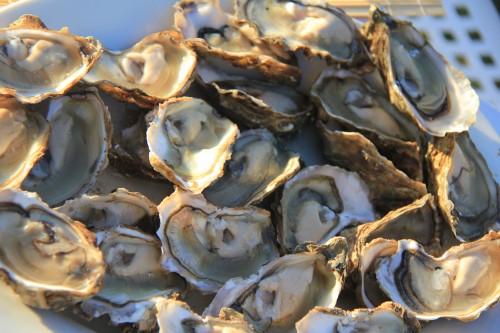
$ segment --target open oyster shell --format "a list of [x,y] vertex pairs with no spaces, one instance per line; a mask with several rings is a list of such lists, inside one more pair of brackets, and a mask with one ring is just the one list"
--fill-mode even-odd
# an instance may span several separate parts
[[[233,145],[231,160],[227,161],[224,167],[224,175],[205,189],[203,193],[206,199],[213,204],[222,207],[240,207],[259,202],[276,188],[296,173],[300,168],[299,155],[282,147],[270,132],[264,129],[244,131]],[[228,195],[227,188],[231,188],[232,195]]]
[[475,121],[479,106],[479,98],[471,87],[469,80],[430,45],[420,33],[409,21],[397,20],[377,7],[372,7],[370,20],[364,28],[364,33],[370,44],[370,49],[385,79],[392,103],[415,119],[422,129],[435,136],[443,136],[449,132],[461,132],[467,130]]
[[102,229],[106,229],[119,226],[125,226],[138,227],[145,231],[154,233],[158,225],[158,213],[157,206],[146,197],[137,192],[130,192],[124,188],[120,188],[115,191],[107,195],[84,195],[75,199],[66,201],[62,206],[55,208],[55,210],[83,223],[89,228]]
[[2,136],[0,140],[0,188],[15,188],[19,187],[32,168],[44,153],[47,146],[50,131],[50,127],[48,123],[42,116],[37,113],[29,111],[26,107],[13,98],[0,98],[0,132]]
[[434,138],[430,143],[427,155],[428,166],[432,191],[436,194],[439,206],[446,221],[451,227],[457,238],[462,241],[470,241],[484,236],[489,230],[493,230],[500,217],[500,194],[499,188],[484,158],[475,146],[467,132],[456,134],[449,134],[442,138]]
[[316,307],[307,314],[306,316],[296,323],[296,327],[297,333],[343,333],[372,332],[372,328],[375,332],[396,333],[415,333],[420,332],[420,324],[413,314],[406,310],[397,303],[387,302],[374,309],[357,309],[353,311],[346,311],[339,308],[329,309],[331,308]]
[[257,27],[262,37],[287,46],[293,51],[302,50],[307,57],[319,56],[325,58],[329,63],[357,64],[367,59],[367,55],[361,35],[352,19],[340,9],[332,6],[325,1],[311,1],[307,0],[293,1],[267,0],[236,0],[236,17],[252,21]]
[[148,116],[151,120],[147,132],[147,140],[150,151],[149,156],[152,166],[165,177],[176,184],[195,193],[200,193],[214,180],[222,175],[224,164],[231,155],[229,148],[233,143],[238,132],[238,127],[229,120],[218,115],[215,109],[201,99],[184,97],[172,99],[160,105]]
[[229,320],[225,320],[210,316],[203,318],[191,310],[187,304],[178,300],[168,299],[157,304],[157,319],[160,333],[253,333],[255,332],[251,325],[239,318],[232,318]]
[[6,29],[0,29],[0,45],[2,45],[0,52],[0,94],[13,96],[24,103],[37,103],[48,97],[60,96],[65,93],[85,75],[100,57],[101,47],[99,42],[90,37],[84,38],[69,34],[66,30],[56,31],[51,31],[47,29],[37,16],[24,15]]
[[0,191],[0,250],[0,278],[10,285],[20,296],[25,303],[31,306],[42,308],[50,308],[59,311],[71,305],[90,297],[99,290],[105,270],[102,254],[93,244],[95,235],[90,232],[80,223],[72,220],[66,216],[51,210],[36,194],[17,190],[4,189]]
[[346,263],[347,245],[345,239],[341,237],[334,237],[323,245],[319,246],[309,243],[297,249],[297,253],[284,256],[274,260],[261,268],[258,274],[253,275],[246,279],[236,278],[228,281],[219,291],[210,305],[205,311],[203,315],[217,316],[222,308],[228,307],[242,313],[258,332],[288,332],[293,330],[296,321],[303,317],[315,306],[334,307],[344,282]]
[[320,112],[319,117],[325,121],[332,119],[347,131],[355,131],[359,132],[369,139],[383,155],[393,162],[396,167],[404,172],[411,178],[418,181],[423,181],[423,155],[425,151],[425,139],[423,133],[409,116],[399,110],[390,103],[388,93],[384,86],[379,72],[375,69],[369,72],[361,74],[346,70],[330,69],[323,71],[311,89],[311,95],[314,102],[318,105]]
[[196,62],[196,56],[192,50],[184,44],[180,35],[173,31],[163,31],[147,36],[128,50],[120,51],[104,50],[101,58],[95,66],[84,78],[87,83],[95,84],[108,93],[120,100],[136,104],[145,108],[151,107],[168,99],[179,95],[187,90],[192,80]]
[[165,299],[175,293],[184,292],[186,285],[185,281],[175,273],[166,272],[160,267],[161,247],[160,241],[155,237],[144,233],[136,229],[123,226],[119,226],[96,233],[97,245],[102,252],[107,268],[102,287],[98,294],[82,302],[79,307],[83,314],[91,319],[107,314],[114,325],[123,324],[133,324],[140,331],[148,331],[156,327],[156,303]]
[[362,179],[356,173],[325,164],[324,166],[313,166],[303,169],[287,182],[284,187],[278,210],[280,217],[278,224],[278,238],[285,252],[292,252],[296,246],[307,241],[311,241],[322,244],[348,226],[372,221],[377,218],[372,204],[369,199],[369,189]]
[[272,227],[270,212],[251,206],[243,208],[219,208],[207,202],[201,194],[196,195],[176,188],[174,193],[163,201],[159,206],[161,224],[158,230],[158,235],[161,239],[163,248],[162,265],[170,271],[177,272],[187,279],[192,285],[203,292],[217,292],[226,281],[235,277],[246,277],[257,272],[262,265],[278,257],[279,255]]
[[111,123],[109,111],[99,96],[95,88],[90,88],[83,92],[76,92],[50,101],[46,118],[50,123],[52,130],[47,150],[44,156],[33,168],[21,186],[24,190],[36,192],[51,206],[62,204],[66,200],[76,197],[88,191],[94,184],[99,173],[106,168],[108,163],[107,154],[111,138]]
[[[500,245],[500,233],[492,232],[476,241],[459,245],[451,248],[440,257],[434,257],[426,253],[422,246],[412,240],[404,240],[398,241],[378,239],[369,244],[365,250],[365,254],[372,248],[378,248],[371,257],[369,261],[377,283],[385,295],[409,310],[415,313],[417,318],[423,320],[434,320],[440,318],[454,318],[464,321],[474,320],[485,310],[497,303],[500,298],[500,285],[498,278],[500,267],[499,253],[498,249]],[[365,284],[364,289],[370,288]]]

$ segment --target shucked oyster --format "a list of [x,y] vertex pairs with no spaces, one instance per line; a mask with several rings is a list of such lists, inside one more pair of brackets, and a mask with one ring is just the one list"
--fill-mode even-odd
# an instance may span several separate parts
[[336,62],[354,64],[366,59],[366,53],[361,36],[352,19],[341,10],[330,5],[325,1],[314,1],[306,0],[294,1],[272,0],[236,0],[236,16],[253,22],[258,28],[261,35],[265,38],[272,40],[280,41],[294,51],[303,49],[306,56],[320,55],[330,62]]
[[102,287],[98,294],[93,297],[82,302],[79,306],[83,314],[91,318],[95,318],[105,314],[109,315],[111,322],[116,325],[125,323],[134,324],[139,331],[150,330],[156,326],[156,303],[169,297],[174,293],[183,292],[186,286],[185,281],[174,273],[165,272],[160,266],[161,246],[160,242],[156,237],[143,233],[136,229],[123,226],[119,226],[96,233],[97,245],[102,252],[107,268]]
[[111,134],[111,122],[108,110],[99,96],[95,88],[89,88],[86,92],[74,93],[50,101],[47,118],[52,128],[52,133],[49,139],[48,149],[44,156],[34,167],[21,186],[25,190],[36,192],[51,206],[61,204],[66,200],[79,196],[91,188],[95,182],[98,174],[107,166],[107,151],[110,144]]
[[301,253],[290,254],[274,260],[262,267],[258,273],[246,279],[236,278],[228,281],[219,291],[210,305],[205,311],[204,315],[216,316],[223,307],[229,307],[243,314],[246,320],[250,322],[258,332],[289,332],[293,329],[296,322],[316,306],[334,307],[343,284],[345,276],[347,245],[343,237],[334,237],[322,246],[307,244],[297,250]]
[[[500,233],[491,232],[487,235],[476,241],[459,245],[451,248],[440,257],[429,256],[422,247],[414,241],[408,240],[397,241],[378,239],[369,244],[365,250],[366,260],[370,265],[369,271],[374,272],[376,283],[385,295],[409,310],[415,313],[417,318],[423,320],[433,320],[439,318],[454,318],[464,321],[474,320],[485,310],[497,303],[500,298],[500,284],[498,278],[500,270],[500,260],[499,255]],[[365,282],[361,285],[364,292],[374,288]],[[366,272],[363,279],[367,279]]]
[[467,132],[455,134],[449,134],[442,138],[434,138],[431,142],[427,153],[429,164],[430,183],[433,191],[436,194],[439,206],[447,223],[451,226],[457,238],[463,241],[478,239],[494,228],[495,223],[499,221],[500,211],[500,197],[499,188],[484,158],[475,146]]
[[40,115],[26,109],[23,105],[13,98],[0,98],[0,132],[2,136],[0,140],[0,188],[14,188],[19,187],[34,165],[42,156],[46,149],[50,131],[50,127],[45,119]]
[[250,324],[239,318],[231,318],[231,320],[225,320],[209,316],[203,318],[191,310],[187,304],[177,300],[172,299],[168,299],[157,304],[157,317],[160,333],[255,333]]
[[153,167],[169,180],[182,187],[195,193],[199,193],[222,174],[225,161],[230,158],[231,154],[229,148],[233,143],[238,132],[238,128],[229,120],[218,115],[215,109],[201,99],[185,98],[172,99],[160,105],[148,116],[152,119],[147,130],[147,139],[150,150],[149,158]]
[[[299,155],[282,147],[270,132],[263,129],[244,131],[232,147],[232,158],[224,165],[224,175],[208,187],[203,193],[206,199],[217,206],[226,207],[239,207],[258,202],[298,171],[300,167],[299,160]],[[232,195],[228,195],[227,188],[231,188]]]
[[374,309],[357,309],[353,311],[346,311],[338,308],[330,309],[331,308],[316,307],[312,310],[296,324],[297,333],[353,333],[364,332],[405,333],[415,333],[420,332],[420,325],[417,319],[408,311],[396,303],[387,302]]
[[177,96],[187,90],[192,79],[197,57],[182,41],[178,33],[171,31],[162,31],[146,37],[128,50],[118,51],[104,50],[102,57],[96,65],[84,78],[87,83],[95,84],[118,99],[136,104],[142,107],[151,107],[171,97]]
[[472,88],[468,79],[460,72],[445,60],[408,21],[401,21],[396,19],[374,6],[371,10],[371,19],[364,28],[365,33],[371,45],[370,49],[385,79],[391,100],[399,109],[414,117],[425,131],[435,136],[443,136],[449,132],[461,132],[467,130],[475,121],[479,106],[479,98]]
[[292,252],[296,246],[307,241],[312,241],[321,244],[337,234],[343,229],[351,225],[373,221],[377,218],[369,198],[369,191],[367,186],[358,174],[333,166],[325,165],[323,166],[313,166],[303,169],[285,184],[282,196],[278,210],[281,218],[278,224],[278,233],[281,246],[288,252]]
[[37,103],[46,98],[62,95],[67,91],[83,77],[100,57],[101,47],[99,42],[89,37],[85,38],[74,36],[65,31],[48,31],[38,17],[30,15],[24,15],[15,22],[8,28],[0,30],[0,87],[0,94],[13,96],[25,103]]
[[235,277],[246,277],[257,272],[262,265],[279,256],[273,233],[270,214],[268,211],[254,207],[236,208],[218,208],[207,202],[201,194],[196,195],[177,189],[159,205],[161,223],[158,232],[163,248],[162,265],[170,271],[177,272],[184,277],[198,289],[204,292],[217,292],[222,285],[228,280]]
[[0,191],[0,278],[7,282],[21,297],[26,304],[41,308],[52,308],[56,310],[61,310],[77,302],[90,297],[99,290],[105,268],[101,252],[93,246],[94,235],[86,229],[81,223],[71,220],[65,215],[54,212],[33,193],[5,189]]

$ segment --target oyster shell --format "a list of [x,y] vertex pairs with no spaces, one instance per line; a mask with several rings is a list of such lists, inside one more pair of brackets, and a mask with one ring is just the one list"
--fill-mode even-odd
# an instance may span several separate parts
[[325,165],[323,166],[313,166],[303,169],[285,184],[278,211],[281,218],[278,223],[278,239],[286,252],[290,252],[298,245],[309,240],[321,244],[337,234],[343,229],[351,225],[373,221],[377,218],[369,198],[369,191],[367,186],[358,174],[333,166]]
[[255,24],[263,37],[288,46],[293,51],[303,50],[305,55],[309,57],[317,55],[324,58],[330,63],[335,62],[347,64],[357,64],[367,59],[367,55],[361,35],[352,19],[340,9],[332,6],[325,1],[316,1],[302,0],[298,1],[262,0],[236,0],[236,17],[249,20]]
[[262,265],[279,256],[272,229],[270,212],[255,207],[235,208],[218,208],[207,202],[202,196],[177,189],[159,205],[161,223],[158,232],[163,248],[162,265],[170,271],[177,272],[187,279],[190,283],[203,292],[217,292],[226,281],[235,277],[246,277],[257,272]]
[[34,165],[42,156],[46,149],[50,131],[50,127],[45,119],[37,113],[31,112],[15,99],[7,98],[0,98],[0,132],[2,136],[0,143],[0,188],[15,188],[19,187]]
[[374,55],[374,59],[384,76],[391,100],[398,108],[413,117],[424,130],[434,136],[443,136],[449,132],[461,132],[467,130],[475,121],[479,106],[479,98],[470,85],[470,81],[431,46],[409,21],[397,20],[378,8],[372,7],[370,20],[364,28],[364,33],[371,45],[370,50]]
[[6,29],[0,29],[0,86],[0,94],[13,96],[23,103],[37,103],[48,97],[55,97],[64,94],[86,74],[99,58],[101,53],[101,47],[99,42],[90,37],[84,38],[69,34],[66,30],[56,31],[49,31],[37,16],[29,15],[24,15]]
[[381,156],[374,145],[362,135],[358,133],[340,131],[335,128],[335,124],[318,121],[318,125],[323,143],[323,150],[325,157],[337,165],[350,171],[357,172],[366,183],[370,189],[370,200],[378,211],[382,213],[386,213],[410,203],[420,198],[427,193],[425,184],[411,179],[403,172],[395,168],[392,162]]
[[396,167],[404,172],[411,178],[418,181],[423,181],[423,154],[425,150],[425,139],[423,134],[413,120],[390,103],[388,94],[383,84],[380,74],[377,70],[361,74],[346,70],[330,69],[323,71],[311,89],[311,95],[313,100],[318,106],[320,110],[320,118],[325,121],[332,120],[338,123],[347,131],[355,131],[359,132],[369,139],[383,155],[393,162]]
[[317,307],[310,311],[306,316],[296,323],[296,327],[297,333],[343,333],[370,332],[374,331],[378,332],[395,333],[415,333],[420,332],[420,324],[416,318],[397,303],[387,302],[374,309],[357,309],[353,311],[347,311],[337,308],[331,309],[327,308]]
[[124,188],[120,188],[115,191],[107,195],[84,195],[76,199],[66,201],[62,206],[55,208],[55,210],[83,223],[89,228],[102,229],[106,229],[119,226],[127,226],[138,227],[147,232],[152,232],[156,230],[158,225],[158,211],[156,205],[146,197],[137,192],[130,192]]
[[44,156],[33,168],[21,186],[22,189],[38,193],[46,203],[52,206],[61,204],[66,200],[80,195],[88,191],[94,184],[98,174],[108,165],[107,152],[111,138],[111,122],[108,110],[99,96],[95,88],[90,88],[83,92],[73,93],[50,101],[47,118],[52,128],[52,133],[49,139],[48,149]]
[[346,263],[347,245],[345,239],[341,237],[334,237],[323,245],[305,244],[294,254],[287,255],[274,260],[261,268],[258,274],[253,275],[246,279],[236,278],[228,281],[219,291],[210,305],[205,311],[203,315],[218,315],[220,310],[226,306],[242,313],[258,332],[288,332],[293,330],[296,321],[303,317],[310,310],[315,306],[334,307],[344,282]]
[[209,316],[203,318],[192,311],[186,303],[174,299],[170,299],[157,303],[157,319],[160,333],[251,333],[255,332],[251,326],[242,319],[231,318],[231,320],[225,320]]
[[105,270],[102,254],[93,244],[94,235],[86,229],[82,224],[72,220],[64,215],[51,210],[36,194],[17,190],[4,189],[0,191],[0,260],[0,278],[9,284],[20,296],[25,303],[31,306],[42,308],[50,308],[59,311],[71,305],[90,297],[99,290]]
[[140,331],[148,331],[156,326],[156,303],[165,299],[176,293],[183,292],[186,287],[185,281],[176,274],[163,271],[160,265],[161,247],[160,241],[155,237],[144,233],[132,228],[123,226],[117,226],[97,233],[97,245],[102,252],[107,266],[101,290],[93,297],[82,302],[79,307],[83,314],[90,318],[94,318],[107,314],[114,325],[123,324],[133,324]]
[[238,132],[238,127],[229,120],[218,115],[215,109],[200,99],[184,97],[170,100],[160,105],[149,116],[151,120],[147,132],[147,140],[150,151],[149,156],[152,166],[165,177],[176,184],[195,193],[199,193],[222,174],[225,161],[230,158],[231,154],[229,148],[233,143]]
[[451,248],[438,258],[428,255],[420,245],[413,240],[389,241],[385,244],[385,253],[377,259],[374,267],[377,281],[382,289],[391,299],[414,313],[419,320],[432,320],[440,318],[455,318],[462,321],[468,321],[476,319],[480,313],[497,303],[500,298],[500,284],[498,278],[500,267],[499,253],[500,241],[500,233],[490,232],[489,234],[476,241]]
[[439,206],[446,221],[451,227],[457,238],[462,241],[470,241],[482,237],[490,230],[495,229],[495,224],[500,218],[500,199],[499,188],[484,158],[475,146],[467,132],[456,134],[449,134],[442,138],[434,138],[429,145],[427,156],[432,191],[436,194]]
[[151,107],[168,99],[179,95],[187,90],[193,78],[193,73],[196,66],[196,56],[190,48],[184,44],[180,35],[173,31],[163,31],[147,36],[128,50],[120,51],[104,50],[101,58],[95,66],[84,78],[87,83],[96,85],[119,100],[134,103],[145,108]]
[[[224,175],[205,189],[203,193],[206,199],[213,204],[222,207],[239,207],[260,202],[263,198],[297,172],[300,168],[299,155],[280,146],[271,133],[263,129],[244,131],[232,147],[232,158],[224,165]],[[227,188],[232,188],[233,195],[227,195]]]

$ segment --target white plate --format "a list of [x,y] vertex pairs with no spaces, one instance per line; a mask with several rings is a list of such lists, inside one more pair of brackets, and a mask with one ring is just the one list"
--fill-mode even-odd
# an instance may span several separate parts
[[[39,16],[51,30],[68,26],[71,33],[86,36],[92,35],[100,40],[106,48],[117,49],[128,48],[150,33],[170,28],[173,22],[172,11],[173,0],[65,0],[25,0],[0,9],[0,27],[6,26],[23,14],[34,14]],[[103,328],[102,324],[92,324],[90,329],[83,326],[63,315],[41,310],[32,309],[24,305],[16,295],[6,286],[0,283],[0,332],[30,332],[45,333],[49,332],[66,333],[117,332],[116,328]],[[472,137],[492,169],[498,183],[500,179],[500,113],[487,105],[482,105],[477,123],[470,131]],[[438,320],[423,328],[423,333],[446,332],[468,332],[483,333],[497,331],[500,326],[500,306],[482,314],[478,320],[466,324],[453,320]],[[309,157],[314,160],[314,156]]]

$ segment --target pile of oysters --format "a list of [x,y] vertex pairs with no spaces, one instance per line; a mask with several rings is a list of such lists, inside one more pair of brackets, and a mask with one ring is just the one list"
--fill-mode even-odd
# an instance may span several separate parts
[[[25,15],[0,32],[0,276],[30,306],[60,311],[68,308],[88,319],[106,316],[110,323],[129,331],[198,332],[418,332],[425,323],[442,317],[471,321],[500,300],[500,188],[466,130],[475,122],[480,102],[466,77],[446,61],[408,21],[396,19],[377,6],[371,9],[369,20],[362,24],[323,0],[235,0],[234,6],[221,7],[218,0],[182,0],[175,5],[175,28],[149,35],[128,50],[106,50],[97,39],[47,29],[37,16]],[[99,185],[109,162],[124,180],[164,187],[170,194],[157,205],[147,195],[119,188],[109,193]],[[324,164],[307,164],[288,144],[294,140],[305,154],[309,149],[303,135],[305,131],[322,141]],[[336,307],[337,303],[356,294],[357,309],[350,311]],[[198,293],[211,302],[204,310],[192,295]],[[110,112],[104,98],[123,108]]]

